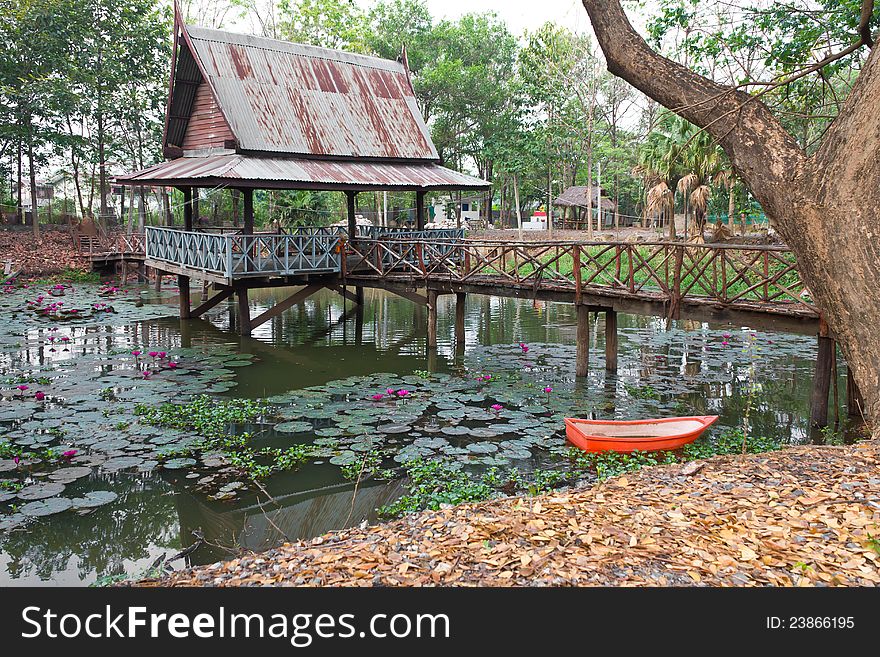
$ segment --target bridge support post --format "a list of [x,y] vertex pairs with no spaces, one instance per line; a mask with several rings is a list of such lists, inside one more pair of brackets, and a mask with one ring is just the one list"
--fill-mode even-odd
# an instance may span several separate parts
[[427,346],[429,350],[434,350],[437,346],[437,306],[438,294],[436,290],[427,289],[427,296],[428,319],[427,326]]
[[617,312],[613,310],[607,310],[605,313],[605,345],[606,371],[613,373],[617,371],[618,367],[618,342],[617,319]]
[[178,275],[179,301],[179,309],[180,319],[190,319],[191,313],[190,290],[190,277],[181,275]]
[[465,311],[466,293],[456,293],[455,320],[455,340],[456,350],[463,352],[465,345]]
[[851,368],[847,367],[847,382],[846,386],[847,406],[848,416],[850,420],[860,422],[864,420],[864,401],[854,378]]
[[810,427],[814,430],[824,428],[828,422],[828,407],[831,376],[836,349],[835,341],[828,335],[828,326],[821,316],[819,321],[818,350],[813,381],[810,406],[811,410]]
[[590,331],[589,308],[587,305],[578,304],[576,307],[577,311],[576,355],[576,377],[587,377],[589,369],[589,335]]
[[248,291],[246,287],[242,287],[236,290],[239,311],[238,315],[239,323],[238,321],[239,334],[242,336],[250,336],[252,331],[249,302],[248,297]]

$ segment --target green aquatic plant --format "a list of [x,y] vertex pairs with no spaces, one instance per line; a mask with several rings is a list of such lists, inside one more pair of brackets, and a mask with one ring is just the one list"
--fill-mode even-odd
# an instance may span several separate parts
[[408,493],[391,503],[378,509],[379,516],[385,518],[393,518],[426,509],[438,509],[443,505],[453,505],[484,500],[496,493],[492,487],[481,481],[475,481],[460,469],[449,463],[439,460],[426,461],[421,459],[417,459],[406,464],[406,488]]
[[639,399],[654,400],[659,399],[659,394],[651,385],[645,385],[637,386],[624,382],[623,385],[626,392],[632,397]]

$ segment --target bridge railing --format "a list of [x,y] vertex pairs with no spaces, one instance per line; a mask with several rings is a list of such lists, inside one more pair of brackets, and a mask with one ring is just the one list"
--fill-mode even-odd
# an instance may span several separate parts
[[424,280],[439,279],[461,283],[479,283],[574,291],[577,297],[583,292],[612,291],[617,295],[661,297],[675,308],[686,298],[726,305],[777,306],[781,304],[814,314],[815,309],[798,271],[795,257],[786,247],[668,243],[589,242],[581,243],[521,243],[469,240],[376,239],[350,243],[349,272],[386,278]]
[[147,227],[145,235],[145,258],[191,270],[218,275],[230,280],[241,277],[260,276],[284,276],[308,273],[327,273],[340,272],[342,268],[342,238],[335,234],[216,234],[167,228]]

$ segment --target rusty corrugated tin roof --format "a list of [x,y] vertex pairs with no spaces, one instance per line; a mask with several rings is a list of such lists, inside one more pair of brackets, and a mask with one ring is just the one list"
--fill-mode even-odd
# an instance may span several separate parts
[[115,178],[117,183],[131,185],[178,185],[300,189],[395,189],[419,190],[442,189],[488,189],[492,184],[480,179],[448,169],[432,162],[416,163],[391,163],[320,160],[285,157],[260,157],[252,155],[229,154],[200,157],[183,157],[153,166],[141,171]]
[[417,104],[403,64],[378,58],[205,28],[186,26],[185,34],[228,122],[241,150],[299,155],[438,161],[438,155]]

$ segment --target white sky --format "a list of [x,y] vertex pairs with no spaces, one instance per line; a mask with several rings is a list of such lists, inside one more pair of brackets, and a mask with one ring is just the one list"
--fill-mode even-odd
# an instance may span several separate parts
[[[577,32],[590,30],[588,17],[581,0],[427,0],[427,5],[435,17],[453,19],[467,13],[478,13],[488,11],[494,11],[505,21],[513,34],[520,36],[525,29],[534,30],[547,21],[553,21]],[[367,0],[357,0],[365,6],[371,3]]]

